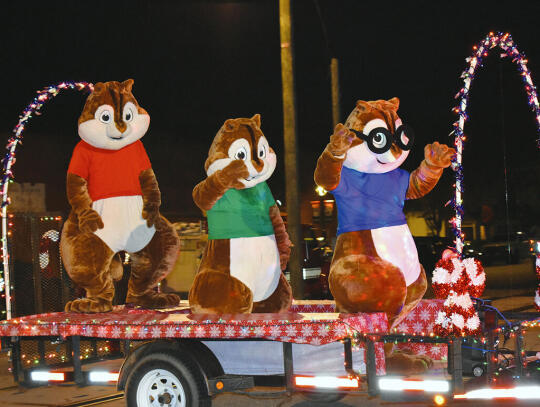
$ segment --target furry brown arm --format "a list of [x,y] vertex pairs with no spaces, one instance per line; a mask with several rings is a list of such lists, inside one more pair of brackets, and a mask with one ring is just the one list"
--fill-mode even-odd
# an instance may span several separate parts
[[279,253],[280,257],[280,264],[281,270],[285,270],[290,257],[292,243],[291,243],[282,218],[280,214],[280,211],[277,205],[274,205],[269,208],[269,213],[270,217],[273,227]]
[[330,153],[327,146],[319,158],[317,164],[314,175],[314,180],[317,185],[323,187],[325,190],[330,191],[334,190],[339,185],[342,167],[345,157],[339,158]]
[[67,198],[71,206],[73,211],[77,216],[79,224],[79,229],[84,233],[89,233],[93,232],[104,227],[103,221],[98,213],[92,209],[92,200],[89,194],[86,180],[78,175],[72,173],[68,173],[67,176],[66,186]]
[[426,145],[424,150],[425,154],[425,158],[417,169],[410,174],[409,185],[406,196],[407,199],[416,199],[425,195],[431,191],[437,183],[441,176],[444,168],[450,165],[452,156],[455,154],[455,150],[445,145],[435,142],[432,144]]
[[249,172],[246,166],[242,160],[232,160],[224,169],[216,171],[194,187],[192,195],[195,203],[201,210],[206,211],[211,209],[214,205],[225,193],[229,188],[236,188],[240,189],[245,186],[238,180],[249,176]]
[[353,133],[340,123],[335,128],[329,143],[317,161],[317,166],[315,170],[314,177],[315,183],[328,191],[335,189],[339,185],[342,166],[345,159],[346,153],[355,137]]
[[139,175],[139,180],[142,192],[143,204],[142,217],[147,220],[147,226],[150,227],[154,225],[158,226],[158,222],[160,218],[159,209],[161,202],[161,195],[156,177],[152,169],[151,168],[142,171]]

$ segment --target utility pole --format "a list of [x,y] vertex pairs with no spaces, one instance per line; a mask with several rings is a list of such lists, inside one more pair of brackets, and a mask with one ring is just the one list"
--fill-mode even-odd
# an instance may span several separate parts
[[294,298],[303,299],[303,281],[301,257],[303,241],[299,205],[299,196],[296,131],[296,107],[294,85],[293,58],[293,42],[291,18],[291,7],[290,0],[279,0],[281,56],[282,90],[285,160],[287,227],[293,246],[289,262],[290,280]]
[[330,70],[331,78],[331,92],[332,108],[332,112],[333,128],[340,122],[341,111],[340,113],[340,100],[339,77],[339,63],[337,58],[331,58]]

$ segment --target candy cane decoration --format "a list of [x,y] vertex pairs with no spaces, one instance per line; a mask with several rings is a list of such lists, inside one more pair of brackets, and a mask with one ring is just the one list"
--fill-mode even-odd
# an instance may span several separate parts
[[51,269],[49,248],[50,250],[51,243],[55,243],[59,241],[60,237],[60,231],[52,229],[41,235],[40,242],[39,262],[41,271],[45,277],[50,277],[54,274]]
[[13,178],[12,166],[16,163],[16,149],[18,144],[22,144],[23,133],[30,118],[40,110],[45,103],[53,98],[65,89],[75,89],[80,91],[91,92],[93,89],[93,84],[85,82],[62,82],[57,85],[47,87],[37,92],[37,95],[31,103],[23,110],[18,123],[13,130],[14,135],[9,138],[6,148],[8,152],[2,161],[3,165],[3,176],[0,182],[1,210],[2,216],[2,246],[3,270],[0,274],[0,279],[3,272],[4,285],[6,296],[6,315],[7,319],[11,319],[11,291],[9,271],[10,262],[8,247],[8,221],[7,206],[9,205],[8,192],[8,187]]
[[480,333],[480,320],[471,298],[481,296],[485,287],[485,273],[481,264],[478,260],[472,258],[462,259],[454,252],[447,250],[437,264],[433,274],[432,285],[436,298],[446,298],[443,309],[437,313],[434,331],[437,335],[443,336],[452,335],[475,335]]

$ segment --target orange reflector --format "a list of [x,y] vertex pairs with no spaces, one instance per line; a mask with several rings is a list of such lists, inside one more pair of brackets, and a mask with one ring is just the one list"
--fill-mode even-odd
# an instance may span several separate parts
[[445,397],[441,395],[435,395],[433,400],[434,402],[437,406],[441,406],[445,405],[446,401]]
[[65,377],[64,373],[60,372],[37,371],[32,371],[34,372],[31,372],[31,380],[36,381],[64,381]]
[[216,385],[216,389],[221,390],[222,390],[224,386],[223,382],[219,381],[217,381],[215,387]]
[[359,382],[357,378],[342,377],[322,376],[295,376],[295,382],[296,386],[301,387],[333,388],[359,388]]

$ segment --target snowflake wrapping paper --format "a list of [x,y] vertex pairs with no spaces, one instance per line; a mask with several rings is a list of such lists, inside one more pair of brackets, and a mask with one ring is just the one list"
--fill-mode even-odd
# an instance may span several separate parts
[[[419,335],[423,334],[428,336],[433,332],[435,324],[436,317],[439,311],[443,309],[444,300],[431,299],[429,300],[421,300],[418,304],[397,327],[397,333],[401,333]],[[397,345],[398,349],[405,349],[410,350],[416,354],[421,355],[426,355],[435,360],[446,360],[447,356],[447,345],[435,343],[412,343],[401,343]]]
[[[302,344],[321,345],[337,341],[350,336],[356,331],[363,334],[381,334],[388,331],[387,319],[385,313],[371,313],[343,314],[335,313],[335,305],[333,301],[295,301],[289,313],[277,314],[224,314],[220,315],[190,314],[188,305],[184,300],[179,307],[165,310],[150,310],[124,306],[118,306],[110,313],[83,314],[59,312],[27,316],[0,322],[0,336],[57,336],[64,337],[75,336],[120,339],[141,340],[175,338],[222,339],[238,339],[257,338]],[[422,300],[418,305],[397,328],[400,333],[415,334],[432,332],[436,314],[442,307],[443,300]],[[408,348],[419,354],[426,354],[436,360],[444,359],[447,353],[446,345],[406,343],[397,345],[401,348]],[[382,343],[376,342],[377,374],[384,374],[384,351]]]
[[223,314],[219,315],[201,314],[189,314],[186,307],[164,310],[149,310],[119,306],[109,313],[84,314],[59,312],[27,316],[0,322],[0,336],[58,336],[62,337],[77,336],[118,339],[199,338],[260,338],[281,341],[319,345],[340,340],[349,336],[355,331],[366,333],[381,333],[387,331],[387,321],[385,313],[357,314],[341,314],[329,312],[335,306],[330,302],[307,302],[303,304],[295,304],[292,309],[296,312],[277,314]]

